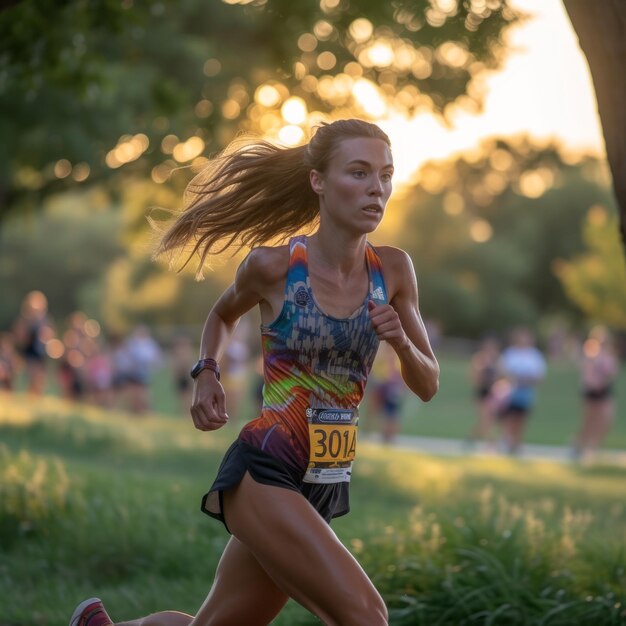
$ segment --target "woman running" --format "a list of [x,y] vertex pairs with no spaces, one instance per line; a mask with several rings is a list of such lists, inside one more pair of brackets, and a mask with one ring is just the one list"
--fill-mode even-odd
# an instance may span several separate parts
[[[128,626],[268,625],[291,597],[328,625],[381,626],[387,624],[386,605],[362,568],[329,527],[331,519],[349,512],[348,490],[357,444],[358,408],[380,340],[386,341],[397,353],[405,383],[425,402],[438,390],[439,369],[419,313],[417,285],[412,263],[407,253],[392,247],[373,248],[366,238],[381,222],[392,188],[393,162],[388,136],[376,125],[353,119],[321,125],[307,145],[288,149],[261,142],[227,151],[211,169],[190,182],[187,207],[161,241],[162,253],[190,246],[202,261],[234,244],[253,248],[237,270],[235,281],[219,298],[207,317],[202,336],[199,362],[191,369],[195,383],[191,413],[195,427],[203,431],[217,430],[229,420],[218,364],[242,314],[259,305],[264,365],[263,405],[260,416],[245,425],[225,456],[214,482],[202,500],[202,511],[224,523],[231,536],[219,563],[211,591],[195,616],[169,611],[117,624]],[[113,623],[96,597],[77,606],[70,626],[105,626]],[[316,227],[312,236],[294,235],[286,245],[264,246],[280,236],[289,237],[311,226]]]

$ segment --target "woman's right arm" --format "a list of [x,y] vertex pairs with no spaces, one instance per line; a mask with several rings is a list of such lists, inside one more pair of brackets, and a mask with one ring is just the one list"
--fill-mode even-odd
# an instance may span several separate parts
[[[272,303],[281,288],[281,271],[284,285],[285,269],[281,270],[281,265],[276,263],[276,249],[266,248],[257,248],[248,254],[237,270],[235,281],[218,299],[207,316],[202,333],[199,358],[212,358],[219,362],[241,316],[261,302],[265,306]],[[212,370],[205,369],[195,378],[191,409],[191,413],[194,424],[199,430],[207,431],[219,429],[227,422],[228,416],[226,411],[224,390]]]

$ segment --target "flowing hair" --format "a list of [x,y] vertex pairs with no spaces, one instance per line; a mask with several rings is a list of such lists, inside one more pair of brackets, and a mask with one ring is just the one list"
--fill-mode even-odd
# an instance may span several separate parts
[[312,169],[324,173],[340,142],[345,139],[362,137],[381,139],[391,146],[388,136],[376,125],[356,119],[347,119],[323,124],[317,128],[309,143],[298,147],[284,148],[259,139],[250,144],[244,139],[235,140],[200,173],[191,180],[185,191],[182,210],[161,239],[156,255],[181,250],[187,251],[188,255],[182,267],[186,266],[195,255],[199,255],[199,273],[208,256],[219,254],[230,248],[235,252],[245,246],[252,248],[277,239],[283,240],[307,227],[313,226],[319,218],[319,198],[310,185],[309,174]]

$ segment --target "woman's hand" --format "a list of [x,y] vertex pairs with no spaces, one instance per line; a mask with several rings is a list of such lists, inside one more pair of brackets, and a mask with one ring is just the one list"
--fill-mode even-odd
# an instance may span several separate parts
[[368,307],[370,319],[379,339],[386,341],[397,351],[410,344],[409,340],[404,330],[399,316],[395,309],[389,304],[376,305],[375,301],[369,300]]
[[210,431],[219,429],[228,421],[228,417],[225,406],[225,393],[223,387],[216,377],[213,371],[206,369],[201,372],[197,377],[194,384],[192,404],[191,407],[191,415],[196,428],[203,431]]
[[409,389],[424,401],[429,401],[437,392],[439,385],[439,366],[430,344],[427,332],[419,311],[417,281],[412,262],[407,253],[398,249],[384,246],[377,249],[386,269],[388,304],[377,305],[373,302],[368,303],[369,314],[375,331],[380,339],[387,341],[396,353],[399,359],[403,379]]

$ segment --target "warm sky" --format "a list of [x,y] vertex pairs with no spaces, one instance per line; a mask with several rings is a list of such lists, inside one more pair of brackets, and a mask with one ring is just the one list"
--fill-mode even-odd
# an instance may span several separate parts
[[448,129],[429,115],[421,115],[408,123],[404,121],[379,122],[392,139],[398,181],[405,180],[424,160],[443,157],[475,145],[484,137],[496,135],[511,135],[525,132],[542,139],[554,138],[573,150],[603,155],[604,147],[589,70],[561,0],[511,0],[512,5],[531,16],[521,25],[510,29],[508,33],[509,45],[512,49],[501,71],[492,73],[487,80],[487,94],[482,115],[461,114],[455,119],[453,129]]

